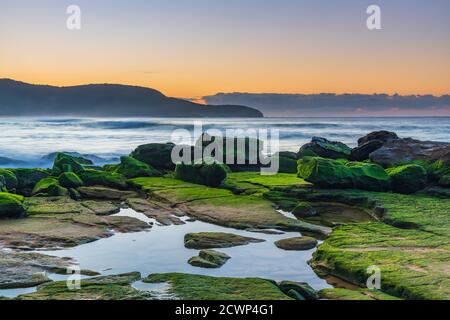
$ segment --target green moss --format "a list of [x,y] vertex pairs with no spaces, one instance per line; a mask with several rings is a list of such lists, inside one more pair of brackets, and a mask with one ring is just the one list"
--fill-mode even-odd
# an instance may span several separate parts
[[349,188],[354,187],[354,176],[352,170],[348,167],[337,161],[318,157],[305,157],[298,161],[298,177],[312,183],[317,186],[324,187]]
[[62,153],[58,153],[54,161],[52,172],[53,176],[58,176],[65,172],[73,172],[78,173],[83,171],[84,169],[82,162],[81,164],[79,158],[71,156],[67,154]]
[[346,159],[350,158],[351,152],[351,148],[344,144],[340,142],[330,141],[324,138],[317,137],[313,137],[311,143],[306,144],[301,147],[297,155],[298,159],[301,159],[305,157],[320,157],[332,159]]
[[193,257],[188,260],[188,263],[193,266],[207,268],[219,268],[225,264],[230,258],[227,254],[213,250],[201,250],[198,256]]
[[67,286],[67,281],[50,282],[39,286],[37,292],[29,294],[21,295],[17,298],[20,300],[140,300],[152,298],[150,294],[132,288],[131,283],[140,280],[140,274],[136,272],[132,273],[113,276],[106,276],[87,279],[82,279],[80,285],[80,289],[70,290]]
[[0,169],[0,177],[4,177],[3,178],[5,182],[5,186],[8,191],[12,191],[16,189],[18,185],[18,180],[15,175],[11,170],[4,169]]
[[445,187],[450,187],[450,174],[447,175],[443,176],[442,176],[439,181],[439,185]]
[[175,178],[185,181],[204,185],[208,186],[215,187],[219,186],[225,180],[228,171],[225,165],[216,163],[209,164],[203,163],[201,164],[177,164],[175,171]]
[[171,154],[172,156],[172,149],[176,146],[172,143],[160,144],[162,143],[152,143],[148,144],[139,146],[132,152],[130,156],[151,166],[159,170],[172,170],[175,168],[175,164],[172,161]]
[[293,214],[297,217],[301,218],[305,218],[310,217],[316,215],[317,212],[316,211],[310,202],[304,201],[302,201],[298,203],[292,211],[292,215]]
[[124,176],[127,178],[148,177],[161,176],[161,173],[150,165],[135,159],[133,157],[123,156],[121,159],[121,163],[115,168],[114,172],[115,172]]
[[19,216],[25,212],[24,201],[24,197],[17,195],[4,192],[0,192],[0,218],[9,217]]
[[448,270],[448,261],[450,261],[450,246],[448,240],[450,236],[450,200],[439,199],[423,196],[414,196],[383,193],[368,193],[361,192],[359,194],[374,198],[378,204],[386,208],[388,212],[383,221],[351,224],[336,228],[314,254],[312,262],[313,267],[364,287],[369,274],[366,273],[368,266],[377,265],[381,271],[381,290],[392,295],[410,299],[447,299],[450,295],[450,281]]
[[349,162],[345,165],[351,169],[354,177],[354,187],[359,189],[371,191],[386,191],[390,190],[391,184],[391,178],[382,167],[376,164],[369,163],[355,162]]
[[223,186],[225,188],[230,190],[236,194],[248,194],[265,193],[272,189],[287,188],[297,187],[302,188],[309,188],[313,185],[300,178],[298,178],[296,174],[280,173],[273,175],[262,175],[258,172],[240,172],[229,174]]
[[60,186],[58,179],[51,177],[47,178],[45,178],[38,182],[34,188],[32,192],[33,195],[41,194],[45,194],[51,196],[63,196],[68,194],[68,190],[67,189]]
[[386,191],[390,189],[391,179],[382,167],[376,164],[361,162],[349,162],[345,160],[334,160],[315,157],[306,157],[299,160],[298,171],[298,176],[320,187],[333,188],[355,188],[372,191]]
[[228,233],[214,232],[202,232],[198,233],[189,233],[185,235],[184,240],[185,248],[198,249],[225,248],[230,247],[244,245],[251,243],[263,242],[264,240],[247,237],[242,236]]
[[318,243],[316,239],[310,237],[302,236],[304,237],[299,237],[283,239],[276,241],[275,244],[278,248],[285,250],[308,250],[312,249],[316,247]]
[[307,231],[327,234],[329,229],[308,223],[295,219],[288,218],[277,212],[271,202],[258,195],[235,195],[231,191],[222,189],[205,187],[205,186],[193,184],[170,178],[140,178],[131,180],[131,184],[139,186],[148,192],[151,197],[166,202],[172,206],[180,206],[182,210],[192,216],[204,221],[224,226],[242,229],[253,228],[259,228],[263,229],[272,228],[286,230]]
[[125,178],[121,175],[116,173],[112,173],[108,172],[91,169],[86,169],[78,174],[85,185],[90,186],[97,186],[95,185],[105,186],[122,190],[127,189],[128,185]]
[[59,183],[62,187],[69,188],[77,188],[83,186],[83,182],[79,177],[78,175],[72,172],[65,172],[60,175],[58,179]]
[[170,282],[170,290],[177,298],[187,300],[289,300],[290,298],[281,292],[279,288],[271,281],[257,278],[220,278],[198,275],[194,275],[175,273],[169,273],[165,274],[153,274],[144,279],[143,282],[153,283]]
[[13,172],[17,179],[18,183],[17,187],[17,191],[26,195],[30,195],[32,190],[39,181],[50,176],[48,172],[42,169],[9,169]]
[[150,177],[148,178],[137,178],[129,180],[129,183],[134,186],[140,188],[144,190],[151,191],[166,190],[178,188],[186,188],[195,187],[199,185],[171,178],[163,177]]
[[293,152],[280,152],[274,157],[278,156],[279,162],[279,170],[277,170],[281,173],[289,173],[296,174],[297,172],[297,154]]
[[427,178],[427,173],[425,169],[421,166],[412,164],[396,167],[387,169],[387,173],[392,179],[393,190],[397,192],[407,194],[414,193],[422,189],[426,186]]
[[335,288],[331,289],[324,289],[318,292],[321,299],[336,300],[399,300],[399,298],[391,296],[382,292],[377,290],[361,289],[356,290],[352,290],[341,288]]

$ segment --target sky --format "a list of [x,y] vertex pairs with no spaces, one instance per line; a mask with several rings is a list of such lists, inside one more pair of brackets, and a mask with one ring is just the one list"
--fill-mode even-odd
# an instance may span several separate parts
[[[183,98],[196,98],[221,92],[319,93],[323,92],[344,93],[450,94],[450,0],[341,0],[170,0],[0,0],[0,78],[10,78],[27,82],[62,86],[92,83],[122,83],[155,88],[167,95]],[[66,8],[73,3],[81,8],[81,30],[70,31],[66,27]],[[367,8],[372,3],[381,7],[382,29],[369,31],[366,26]]]

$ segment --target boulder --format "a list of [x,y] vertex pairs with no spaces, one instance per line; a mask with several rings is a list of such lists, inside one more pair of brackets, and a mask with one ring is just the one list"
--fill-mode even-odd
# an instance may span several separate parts
[[276,241],[275,244],[280,249],[292,251],[293,250],[309,250],[314,248],[317,246],[318,242],[315,238],[305,236],[303,237],[297,237],[284,239]]
[[446,176],[441,177],[439,181],[439,185],[443,187],[450,187],[450,175],[444,175]]
[[0,218],[14,217],[18,217],[25,213],[24,200],[23,196],[13,194],[5,192],[0,192]]
[[297,154],[293,152],[283,151],[275,155],[275,157],[278,156],[279,158],[279,168],[278,172],[283,173],[297,173]]
[[175,178],[181,180],[198,184],[200,184],[212,187],[216,187],[222,184],[222,183],[226,178],[229,170],[226,165],[215,163],[209,164],[204,163],[200,164],[177,164],[175,171]]
[[317,215],[317,212],[311,204],[312,203],[310,203],[306,201],[302,201],[298,203],[294,209],[293,208],[292,214],[299,218],[304,218],[311,217]]
[[119,174],[103,171],[91,169],[86,169],[78,174],[79,176],[86,186],[104,186],[121,190],[126,190],[128,187],[125,177]]
[[[203,133],[196,142],[196,147],[202,149],[202,153],[205,153],[206,156],[210,156],[216,159],[220,162],[226,163],[232,172],[251,171],[259,170],[261,167],[261,163],[260,159],[262,158],[261,150],[263,149],[263,141],[253,138],[247,137],[243,138],[235,137],[221,137],[211,136],[207,133]],[[216,154],[216,150],[220,150],[223,154]]]
[[32,190],[39,181],[51,175],[43,169],[11,169],[10,171],[14,174],[17,179],[17,191],[22,194],[27,195],[31,195]]
[[409,194],[414,193],[421,190],[426,187],[427,177],[427,172],[422,166],[414,164],[410,164],[397,167],[390,168],[386,170],[388,174],[392,180],[392,187],[395,192]]
[[33,188],[32,195],[36,195],[43,194],[50,196],[64,196],[68,194],[68,190],[60,185],[58,179],[57,179],[53,177],[49,177],[43,179],[37,183],[35,187]]
[[390,190],[391,186],[391,178],[382,167],[376,164],[357,162],[350,162],[345,165],[352,170],[354,178],[354,187],[359,189],[371,191],[386,191]]
[[160,144],[162,143],[152,143],[139,146],[131,153],[131,157],[147,164],[158,170],[172,170],[175,168],[175,164],[172,161],[172,150],[176,145],[172,143]]
[[138,160],[128,156],[121,157],[121,162],[115,169],[114,167],[114,172],[122,175],[129,179],[140,177],[146,177],[161,176],[161,173],[150,165]]
[[18,180],[15,175],[11,170],[4,169],[0,169],[0,178],[3,178],[4,182],[4,187],[9,191],[13,191],[17,188],[18,184]]
[[351,159],[357,161],[363,161],[369,159],[371,153],[377,150],[383,146],[384,142],[380,140],[372,140],[352,149],[351,154]]
[[280,290],[287,294],[290,290],[292,290],[296,292],[306,299],[307,300],[315,300],[319,299],[319,295],[317,291],[314,289],[308,284],[304,282],[287,281],[283,281],[278,285],[280,289]]
[[350,188],[354,186],[354,176],[352,170],[341,162],[335,160],[318,157],[304,157],[298,161],[298,177],[310,182],[319,187],[344,188]]
[[383,143],[383,144],[390,141],[394,140],[399,139],[399,138],[396,133],[388,131],[377,131],[369,133],[365,136],[358,139],[358,146],[361,146],[369,142],[374,141],[379,141]]
[[376,164],[357,162],[348,162],[317,157],[306,157],[299,160],[298,171],[298,176],[315,185],[320,187],[331,188],[356,188],[371,191],[386,191],[390,189],[391,182],[390,178],[382,167]]
[[230,258],[227,254],[213,250],[201,250],[198,256],[193,257],[188,260],[188,263],[195,267],[212,268],[219,268],[225,264]]
[[72,172],[64,172],[59,176],[58,181],[61,186],[67,188],[77,188],[83,186],[83,182],[79,177],[78,175]]
[[450,165],[450,143],[416,140],[409,138],[405,139],[399,139],[388,141],[380,148],[370,154],[370,160],[385,167],[391,167],[415,161],[421,161],[429,163],[440,161],[445,165]]
[[297,154],[298,159],[305,157],[317,156],[320,157],[332,159],[350,159],[351,155],[351,148],[344,144],[340,142],[330,141],[324,138],[318,137],[313,137],[310,143],[306,144],[302,146]]
[[58,153],[58,154],[55,159],[53,166],[52,173],[54,176],[58,176],[65,172],[73,172],[78,173],[84,170],[83,164],[81,163],[86,163],[83,158],[74,157],[67,154],[62,153]]
[[242,236],[228,233],[212,232],[201,232],[199,233],[189,233],[185,235],[184,239],[184,243],[186,248],[195,249],[201,249],[224,248],[231,247],[235,246],[246,245],[250,243],[254,243],[263,242],[264,240]]

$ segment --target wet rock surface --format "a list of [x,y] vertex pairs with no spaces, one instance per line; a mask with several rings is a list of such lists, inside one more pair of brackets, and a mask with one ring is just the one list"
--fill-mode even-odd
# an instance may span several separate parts
[[399,139],[388,141],[380,148],[370,154],[370,160],[383,166],[388,167],[402,164],[413,161],[426,161],[431,163],[439,160],[448,165],[450,164],[450,144],[442,142],[424,141],[415,140],[410,138],[403,139]]
[[47,256],[42,254],[34,253],[23,253],[1,250],[0,251],[0,289],[20,288],[33,287],[43,283],[51,281],[47,276],[45,272],[62,273],[66,273],[66,269],[75,263],[69,259],[60,258]]
[[189,259],[188,263],[193,266],[205,268],[219,268],[225,264],[231,257],[224,253],[213,250],[201,250],[198,256],[193,257]]
[[304,236],[302,237],[289,238],[276,241],[275,244],[278,248],[285,250],[309,250],[314,248],[317,246],[318,242],[317,240],[311,237]]
[[204,232],[200,233],[190,233],[185,235],[184,240],[185,248],[198,249],[225,248],[230,247],[250,244],[251,243],[263,242],[264,240],[237,235],[229,233],[211,232]]

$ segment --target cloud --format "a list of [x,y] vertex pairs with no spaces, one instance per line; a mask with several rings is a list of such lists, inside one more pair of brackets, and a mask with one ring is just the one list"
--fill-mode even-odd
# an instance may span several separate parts
[[375,94],[371,95],[363,94],[335,94],[331,93],[313,94],[288,94],[266,93],[255,94],[251,93],[219,93],[215,95],[202,97],[209,104],[233,104],[250,106],[261,111],[267,116],[331,116],[342,115],[346,116],[351,115],[359,116],[370,115],[412,115],[450,115],[450,95],[437,96],[429,95],[413,95],[405,96],[399,95]]

